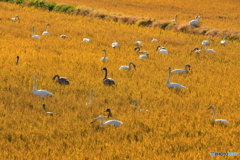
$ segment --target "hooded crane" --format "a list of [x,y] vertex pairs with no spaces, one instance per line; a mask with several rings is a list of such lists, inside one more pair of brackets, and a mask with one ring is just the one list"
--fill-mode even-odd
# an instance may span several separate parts
[[111,109],[107,109],[103,112],[107,112],[108,113],[107,118],[112,117],[112,114]]
[[110,86],[115,85],[115,81],[111,78],[107,78],[107,74],[108,74],[107,68],[104,68],[100,69],[105,71],[105,75],[103,79],[104,86],[105,85],[106,85]]
[[52,80],[56,80],[56,83],[59,83],[61,85],[69,85],[70,83],[68,79],[64,77],[60,77],[59,75],[55,75],[52,79]]

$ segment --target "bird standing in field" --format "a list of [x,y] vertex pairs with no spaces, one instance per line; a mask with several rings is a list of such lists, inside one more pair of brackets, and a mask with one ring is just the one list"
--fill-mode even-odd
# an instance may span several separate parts
[[108,62],[109,59],[106,57],[106,49],[101,50],[104,52],[104,56],[99,60],[103,62]]
[[115,85],[115,81],[111,78],[107,78],[107,74],[108,74],[107,68],[104,68],[100,69],[105,71],[105,75],[103,79],[104,86],[105,85],[106,85],[110,86]]
[[157,47],[156,51],[159,51],[159,53],[164,53],[162,54],[168,55],[168,51],[164,48],[166,47],[158,46]]
[[133,37],[134,41],[134,45],[136,46],[140,46],[139,47],[143,45],[144,44],[140,41],[137,41],[135,37]]
[[100,116],[98,117],[92,120],[94,121],[90,122],[92,123],[98,120],[99,118],[101,120],[100,125],[104,126],[108,125],[112,125],[116,127],[118,127],[122,125],[123,123],[123,122],[116,120],[109,120],[105,122],[104,121],[105,117],[104,116]]
[[44,98],[48,96],[55,96],[55,95],[45,90],[37,90],[36,87],[37,89],[36,81],[37,75],[34,75],[34,80],[33,93],[37,96]]
[[170,80],[171,71],[171,67],[168,68],[169,72],[169,73],[167,81],[167,87],[169,88],[182,89],[186,89],[186,87],[181,85],[177,83],[171,83]]
[[41,38],[37,35],[35,35],[35,28],[36,27],[32,26],[32,38],[39,39]]
[[129,66],[120,66],[119,70],[129,70],[127,71],[131,70],[131,66],[133,66],[133,67],[136,71],[136,66],[133,62],[129,62],[128,65]]
[[48,23],[46,25],[46,30],[41,34],[44,35],[49,35],[48,26],[52,26]]
[[60,84],[61,85],[69,85],[70,84],[69,80],[65,77],[60,77],[59,75],[55,75],[52,79],[53,80],[57,80],[55,82]]
[[189,23],[189,25],[194,26],[198,26],[200,23],[200,16],[198,15],[196,15],[195,20],[191,20]]
[[215,122],[219,122],[224,124],[228,124],[229,122],[227,120],[223,119],[215,119],[216,113],[215,107],[213,106],[209,106],[210,107],[207,109],[212,109],[213,112],[212,117],[212,121]]
[[174,19],[170,21],[177,22],[178,15],[175,15]]
[[188,73],[190,69],[191,65],[190,64],[186,64],[184,68],[185,69],[175,69],[170,72],[172,73],[176,73],[180,74],[184,73]]

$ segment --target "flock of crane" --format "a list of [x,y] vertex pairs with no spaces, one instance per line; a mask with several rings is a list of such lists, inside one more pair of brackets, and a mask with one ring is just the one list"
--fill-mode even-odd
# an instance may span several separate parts
[[[186,87],[180,84],[170,82],[170,77],[172,73],[183,74],[188,74],[191,67],[191,65],[187,63],[183,69],[177,69],[171,70],[171,67],[168,68],[168,77],[166,83],[168,88],[180,90],[181,89],[186,89]],[[105,118],[113,117],[110,108],[103,112],[108,112],[108,116],[100,116],[94,119],[93,119],[92,123],[100,119],[100,125],[104,125],[103,126],[111,124],[117,127],[118,127],[123,124],[123,122],[116,120],[109,120],[105,122],[104,123]],[[48,96],[56,96],[53,94],[46,90],[37,90],[37,75],[34,75],[34,78],[33,93],[37,96],[44,98]],[[140,54],[139,57],[141,59],[146,59],[148,58],[150,54],[146,51],[141,51],[141,46],[144,44],[140,41],[137,41],[136,38],[132,38],[134,39],[134,45],[136,46],[134,49],[136,53]],[[108,77],[108,72],[107,68],[102,68],[101,70],[105,71],[104,77],[102,81],[104,85],[109,86],[116,85],[115,81],[111,78]],[[60,77],[59,75],[55,75],[52,80],[54,80],[61,85],[70,85],[70,84],[69,80],[65,77]],[[211,43],[209,42],[214,40],[210,37],[206,40],[202,41],[202,47],[204,47],[204,51],[209,52],[216,53],[213,49],[209,49],[205,48]],[[226,120],[222,119],[215,119],[216,113],[214,106],[211,106],[208,108],[213,110],[212,120],[215,122],[220,122],[226,124],[230,123]],[[120,66],[119,70],[131,70],[132,68],[136,69],[136,65],[132,62],[129,62],[127,66]],[[161,46],[157,46],[156,51],[157,51],[162,54],[167,55],[169,54],[167,49],[165,47]],[[200,24],[200,17],[201,16],[197,15],[195,20],[190,21],[188,25],[196,26]],[[133,99],[132,103],[135,103],[135,107],[134,105],[135,110],[141,112],[141,111],[145,111],[149,112],[149,110],[143,109],[138,109],[138,101]],[[106,53],[106,49],[102,50],[104,54],[100,61],[104,62],[108,62],[109,60],[107,57]],[[85,104],[90,106],[93,102],[93,94],[94,90],[90,89],[90,101]],[[40,39],[40,36],[36,35],[35,32],[35,28],[36,27],[32,26],[32,38],[36,39]],[[118,48],[120,45],[115,39],[112,44],[111,43],[112,48]],[[46,25],[46,30],[41,34],[44,35],[49,35],[48,26],[52,26],[48,23]],[[197,47],[196,47],[190,52],[195,52],[199,55],[202,51]],[[220,44],[225,45],[229,44],[226,40],[226,35],[222,41],[220,41]],[[20,21],[20,19],[18,15],[10,19],[13,21]],[[87,38],[83,38],[84,43],[85,42],[91,42],[91,40]],[[175,15],[175,19],[171,21],[177,22],[178,15]],[[60,38],[67,38],[67,36],[65,35],[60,35]],[[46,106],[44,103],[42,106],[45,111],[46,111]],[[45,112],[46,114],[53,115],[53,112]],[[157,42],[158,40],[154,38],[153,37],[152,42]],[[19,56],[17,56],[17,59],[16,64],[18,65],[19,60]]]

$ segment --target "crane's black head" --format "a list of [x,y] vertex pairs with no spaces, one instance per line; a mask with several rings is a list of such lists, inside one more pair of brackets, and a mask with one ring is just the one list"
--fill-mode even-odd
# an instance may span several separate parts
[[107,68],[103,68],[100,70],[107,70]]
[[103,112],[111,112],[111,110],[109,109],[107,109]]
[[42,104],[43,109],[46,110],[46,105],[44,104]]

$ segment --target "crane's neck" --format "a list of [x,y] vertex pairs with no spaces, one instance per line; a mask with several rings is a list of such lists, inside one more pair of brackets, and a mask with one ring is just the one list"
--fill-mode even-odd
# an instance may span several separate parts
[[90,90],[90,103],[92,103],[93,98],[93,94],[92,96],[93,93],[93,90]]
[[100,125],[104,125],[102,126],[106,125],[104,122],[104,117],[99,117],[99,119],[101,119]]
[[48,33],[48,25],[46,25],[46,30]]
[[131,65],[135,65],[131,62],[129,64],[129,69],[131,69]]
[[169,72],[167,81],[167,85],[171,84],[170,83],[170,79],[171,69],[169,67]]
[[106,57],[106,50],[104,50],[104,57]]
[[19,57],[17,57],[16,65],[18,65],[19,59]]
[[188,67],[189,66],[185,65],[185,70],[187,74],[188,72]]
[[59,75],[55,75],[55,78],[54,79],[58,78],[56,79],[59,80],[60,76]]
[[104,79],[108,78],[107,77],[107,68],[105,71],[105,75]]
[[32,28],[32,35],[36,34],[34,32],[34,25]]
[[33,91],[36,91],[36,76],[34,76],[34,80]]
[[136,49],[136,52],[139,52],[140,50],[140,48],[138,46]]
[[213,110],[212,119],[212,121],[215,121],[216,112],[215,109],[211,109]]
[[174,21],[177,21],[177,16],[175,16]]

